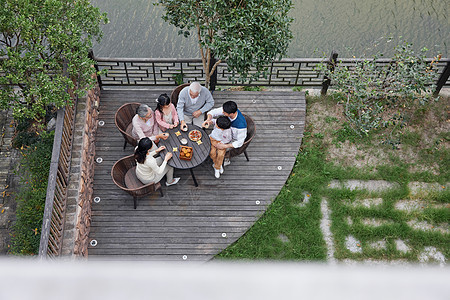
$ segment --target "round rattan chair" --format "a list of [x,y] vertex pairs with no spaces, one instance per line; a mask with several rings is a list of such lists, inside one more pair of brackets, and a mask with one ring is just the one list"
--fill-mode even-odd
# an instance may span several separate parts
[[111,173],[112,178],[114,183],[121,189],[133,196],[134,202],[134,207],[136,210],[138,198],[143,197],[158,190],[163,197],[163,193],[160,182],[156,183],[144,184],[137,178],[136,173],[136,162],[133,154],[122,158],[115,163],[112,168]]
[[249,162],[249,158],[246,150],[248,146],[254,137],[256,133],[255,123],[251,117],[245,114],[242,115],[246,118],[247,126],[247,136],[242,146],[238,148],[232,148],[231,150],[227,151],[225,157],[229,158],[237,156],[243,153]]
[[132,126],[133,128],[132,121],[133,118],[136,114],[136,110],[140,105],[140,103],[126,103],[119,108],[115,114],[115,123],[117,127],[125,139],[123,149],[125,150],[127,143],[136,148],[138,139],[134,138],[132,134]]

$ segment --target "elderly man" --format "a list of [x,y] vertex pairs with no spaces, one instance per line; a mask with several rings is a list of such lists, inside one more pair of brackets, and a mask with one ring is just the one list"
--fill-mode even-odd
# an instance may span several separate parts
[[204,120],[203,114],[209,110],[214,106],[214,100],[211,94],[207,88],[203,87],[197,82],[192,82],[190,86],[183,88],[179,94],[177,106],[177,111],[180,123],[182,129],[186,128],[187,123],[196,125],[200,127]]
[[[207,120],[202,124],[202,127],[207,127],[213,124],[212,119],[217,117],[223,115],[229,118],[231,122],[232,142],[227,144],[219,143],[214,147],[219,149],[240,148],[243,144],[247,136],[247,123],[242,113],[238,110],[237,105],[234,101],[226,101],[221,108],[214,109],[208,112],[207,116]],[[224,159],[224,167],[230,164],[229,159]]]

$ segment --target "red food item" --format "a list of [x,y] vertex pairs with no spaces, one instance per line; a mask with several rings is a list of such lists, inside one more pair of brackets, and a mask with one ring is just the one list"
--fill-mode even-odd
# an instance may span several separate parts
[[190,131],[188,135],[190,140],[195,142],[200,140],[202,136],[201,132],[198,130],[193,130],[191,131]]

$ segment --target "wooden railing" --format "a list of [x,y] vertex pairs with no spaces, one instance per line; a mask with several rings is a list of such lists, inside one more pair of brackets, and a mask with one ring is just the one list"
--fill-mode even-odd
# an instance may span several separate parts
[[39,253],[40,258],[59,256],[61,252],[67,195],[67,190],[70,168],[71,153],[73,141],[74,123],[76,108],[76,97],[73,97],[73,103],[69,104],[65,107],[58,110],[51,162],[48,182],[47,191],[40,242]]
[[[105,58],[92,56],[97,62],[97,68],[107,73],[101,75],[101,87],[122,86],[163,86],[178,85],[176,77],[182,75],[184,82],[205,81],[205,76],[201,59],[150,58]],[[268,67],[268,74],[266,78],[260,77],[256,80],[251,82],[234,82],[230,80],[231,74],[227,69],[226,63],[219,64],[215,75],[216,79],[212,78],[212,86],[233,86],[237,85],[258,86],[277,86],[292,87],[296,86],[309,87],[323,87],[327,80],[321,72],[316,69],[317,65],[331,60],[319,58],[298,58],[296,59],[284,59],[272,62]],[[444,58],[433,65],[437,70],[435,82],[441,77],[439,90],[443,86],[450,86],[449,76],[443,76],[450,63],[450,58]],[[344,64],[350,68],[363,59],[343,58],[338,60],[335,52],[335,57],[338,64]],[[390,59],[380,59],[375,62],[381,66],[391,63]]]

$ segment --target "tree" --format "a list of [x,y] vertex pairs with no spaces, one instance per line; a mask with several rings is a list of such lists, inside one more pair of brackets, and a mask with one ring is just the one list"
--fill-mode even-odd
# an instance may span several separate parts
[[[291,0],[159,0],[158,4],[164,7],[163,19],[181,29],[178,33],[188,37],[191,29],[195,29],[203,65],[206,76],[206,85],[209,86],[210,78],[221,61],[226,61],[229,70],[232,74],[232,79],[241,81],[252,80],[265,75],[270,62],[285,55],[292,35],[289,26],[293,19],[287,15],[292,5]],[[212,61],[213,55],[218,61]],[[257,70],[251,71],[252,67]]]
[[93,38],[100,40],[102,33],[99,25],[107,22],[106,14],[100,13],[98,8],[93,7],[88,0],[2,0],[0,6],[0,72],[0,107],[4,109],[11,108],[15,119],[33,119],[39,124],[44,118],[47,106],[53,105],[57,108],[63,107],[70,99],[67,88],[71,89],[78,93],[82,93],[93,85],[95,70],[93,66],[94,62],[88,58],[88,52],[91,47]]

